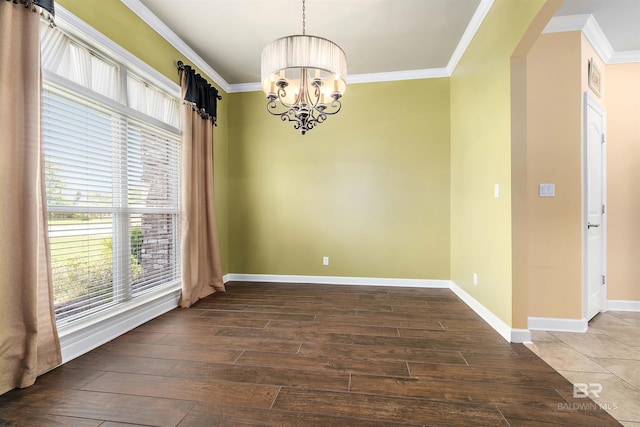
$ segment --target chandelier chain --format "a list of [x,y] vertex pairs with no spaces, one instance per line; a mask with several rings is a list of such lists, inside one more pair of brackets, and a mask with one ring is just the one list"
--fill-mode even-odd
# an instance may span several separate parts
[[305,4],[305,0],[302,0],[302,34],[305,35],[306,35],[306,15],[305,13],[306,9]]

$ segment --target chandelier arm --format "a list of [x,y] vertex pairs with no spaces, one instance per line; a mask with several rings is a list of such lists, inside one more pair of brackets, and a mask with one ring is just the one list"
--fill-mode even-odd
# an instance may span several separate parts
[[279,87],[277,93],[277,100],[280,101],[280,104],[287,108],[291,108],[291,105],[285,103],[284,100],[286,98],[287,94],[286,89],[283,87]]
[[325,109],[315,108],[313,109],[319,113],[326,115],[334,115],[338,113],[341,109],[342,106],[340,101],[339,100],[335,100],[331,102],[330,106],[336,109],[330,111]]
[[342,105],[340,100],[335,100],[330,103],[332,108],[338,108],[334,111],[330,111],[332,112],[325,111],[324,113],[328,115],[333,115],[338,113],[341,109]]
[[318,104],[320,104],[321,94],[320,85],[315,85],[314,83],[313,87],[314,85],[315,91],[314,89],[315,102],[312,101],[312,105],[315,111],[319,110],[317,108]]
[[275,116],[280,116],[287,113],[286,110],[283,114],[283,112],[273,111],[271,110],[275,110],[278,106],[275,100],[273,101],[268,101],[266,105],[268,113]]
[[299,92],[294,100],[291,104],[285,102],[284,99],[286,98],[287,94],[286,89],[283,87],[279,87],[277,93],[277,97],[274,99],[277,99],[280,103],[282,105],[287,109],[294,108],[299,104],[302,92],[303,91]]

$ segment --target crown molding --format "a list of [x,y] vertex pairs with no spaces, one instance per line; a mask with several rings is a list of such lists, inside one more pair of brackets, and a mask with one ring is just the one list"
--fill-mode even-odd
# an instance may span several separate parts
[[636,63],[640,63],[640,49],[635,51],[625,51],[615,52],[611,57],[608,64],[617,64]]
[[594,17],[591,14],[584,28],[583,33],[592,46],[596,51],[600,57],[605,63],[609,63],[610,59],[615,52],[609,41]]
[[577,31],[581,31],[592,46],[600,58],[606,64],[610,64],[615,52],[608,39],[595,19],[592,15],[589,14],[585,15],[577,15],[553,17],[542,32],[544,33],[551,33]]
[[481,0],[461,39],[453,53],[446,68],[448,75],[447,77],[452,75],[460,60],[489,12],[495,0]]
[[[376,73],[358,74],[347,76],[348,84],[372,83],[420,79],[450,77],[450,74],[446,68],[438,68],[436,69],[426,69]],[[258,82],[231,84],[228,93],[249,92],[262,90],[261,84]]]
[[[449,61],[446,68],[425,69],[378,73],[358,74],[348,76],[348,84],[354,84],[432,78],[450,77],[452,73],[492,6],[495,0],[481,0],[479,5]],[[230,84],[223,78],[165,24],[139,0],[119,0],[125,5],[187,58],[192,63],[210,77],[224,90],[229,93],[261,91],[261,82]]]
[[450,76],[446,68],[436,68],[432,69],[426,69],[386,72],[349,75],[347,78],[349,84],[380,82],[406,80],[448,77]]
[[248,83],[242,83],[230,84],[229,88],[228,93],[250,92],[257,91],[262,91],[262,86],[260,82],[250,82]]
[[175,48],[186,57],[189,61],[217,83],[224,91],[229,92],[231,85],[223,78],[203,59],[194,51],[177,35],[163,22],[154,14],[139,0],[119,0],[124,4],[146,23],[166,40]]
[[587,14],[583,15],[557,16],[552,18],[543,30],[543,34],[546,33],[569,32],[570,31],[582,31],[586,25],[588,20],[591,15]]
[[[350,75],[348,79],[348,84],[369,83],[418,79],[450,77],[493,5],[495,0],[481,0],[462,37],[445,68],[426,69]],[[228,93],[261,91],[261,82],[230,84],[221,76],[139,0],[119,0],[124,4],[203,72],[213,79],[222,89]],[[606,64],[640,63],[640,51],[633,51],[615,52],[593,15],[573,15],[553,17],[544,29],[543,33],[578,31],[582,32],[601,58]]]

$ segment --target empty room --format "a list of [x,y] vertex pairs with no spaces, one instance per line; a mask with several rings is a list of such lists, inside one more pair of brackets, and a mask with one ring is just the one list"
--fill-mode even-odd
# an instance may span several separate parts
[[16,426],[534,426],[640,426],[640,235],[635,231],[640,205],[640,2],[633,0],[11,0],[0,2],[0,231],[0,424]]

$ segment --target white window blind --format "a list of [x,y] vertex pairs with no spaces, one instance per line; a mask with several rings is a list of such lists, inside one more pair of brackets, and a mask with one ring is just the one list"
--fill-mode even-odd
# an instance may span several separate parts
[[[143,76],[134,76],[139,85],[128,88],[125,68],[86,47],[71,42],[56,29],[45,29],[43,33],[43,43],[47,39],[50,47],[57,40],[57,52],[65,52],[54,61],[43,54],[43,64],[46,70],[43,94],[45,173],[56,316],[59,324],[71,322],[179,281],[179,130],[172,125],[178,123],[178,101],[145,81]],[[146,92],[156,101],[155,110],[144,111],[138,106],[126,105],[133,97],[146,106],[150,103],[138,86],[147,87]],[[124,92],[118,85],[125,84]]]

